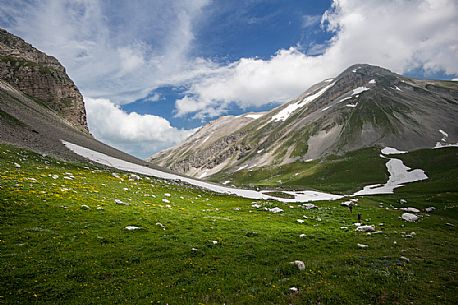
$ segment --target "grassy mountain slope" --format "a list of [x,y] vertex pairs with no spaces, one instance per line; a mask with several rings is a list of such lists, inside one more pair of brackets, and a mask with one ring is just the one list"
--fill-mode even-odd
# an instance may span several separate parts
[[[154,164],[160,164],[186,174],[198,177],[205,172],[210,174],[204,178],[216,181],[216,177],[238,175],[239,168],[247,168],[260,172],[281,170],[282,166],[289,165],[293,167],[310,159],[325,159],[331,156],[341,156],[365,148],[390,146],[403,150],[412,150],[434,147],[437,142],[458,143],[458,82],[410,79],[382,68],[368,65],[355,65],[345,70],[334,79],[326,80],[309,88],[306,92],[297,98],[263,115],[235,131],[230,131],[214,140],[211,150],[196,144],[186,146],[186,154],[178,154],[185,148],[180,146],[161,154],[154,155],[150,161]],[[440,130],[447,132],[445,139]]]
[[[127,173],[120,173],[120,178],[113,177],[112,171],[86,163],[67,163],[11,146],[0,145],[0,259],[1,273],[0,300],[5,303],[66,304],[285,304],[407,304],[453,304],[457,298],[458,274],[456,228],[445,223],[458,224],[457,186],[440,188],[457,167],[449,161],[450,153],[456,157],[456,148],[413,153],[403,157],[408,165],[415,164],[428,170],[430,180],[402,188],[395,195],[361,198],[352,215],[336,201],[316,203],[320,209],[305,210],[297,206],[265,201],[259,203],[266,207],[280,206],[286,211],[277,215],[252,207],[250,200],[206,192],[174,183],[143,177],[138,181],[129,181]],[[436,206],[437,210],[430,216],[422,212],[420,222],[406,223],[399,219],[401,212],[397,210],[401,198],[407,200],[406,206],[423,207]],[[384,233],[368,235],[353,231],[357,213],[362,213],[365,224],[373,224]],[[306,270],[300,271],[288,263],[295,260],[304,260]],[[136,231],[124,230],[129,225],[143,227]],[[129,206],[115,204],[114,198],[127,202]],[[424,153],[430,155],[430,160],[423,164]],[[298,287],[298,293],[289,292],[290,287]],[[368,245],[366,249],[359,248],[357,243]],[[404,237],[411,232],[417,233],[414,237]],[[64,177],[74,176],[73,181]],[[302,225],[296,219],[304,219]]]

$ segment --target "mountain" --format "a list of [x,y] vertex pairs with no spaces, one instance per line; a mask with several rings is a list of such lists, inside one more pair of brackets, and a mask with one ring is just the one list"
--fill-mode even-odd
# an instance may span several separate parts
[[[218,181],[243,171],[255,171],[299,162],[304,164],[312,160],[340,156],[369,147],[394,147],[401,150],[413,150],[458,142],[458,83],[452,81],[418,80],[399,75],[381,67],[361,64],[349,67],[335,78],[325,80],[311,87],[297,98],[267,113],[261,114],[248,121],[246,116],[236,117],[224,117],[203,127],[183,144],[170,150],[153,155],[149,160],[153,164],[166,167],[179,173]],[[224,126],[238,126],[233,129]],[[211,175],[220,179],[212,179]]]
[[84,160],[70,151],[60,142],[63,140],[89,148],[124,160],[141,164],[148,164],[143,161],[106,145],[98,141],[91,136],[88,130],[83,99],[78,89],[66,73],[64,68],[57,59],[38,50],[20,38],[0,28],[0,143],[9,143],[17,146],[29,148],[44,154],[50,154],[61,159],[78,160]]

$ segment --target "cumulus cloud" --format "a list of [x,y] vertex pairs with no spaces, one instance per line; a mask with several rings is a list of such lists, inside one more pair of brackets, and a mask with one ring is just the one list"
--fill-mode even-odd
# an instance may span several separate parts
[[453,0],[389,1],[363,0],[335,0],[331,8],[321,18],[322,29],[335,34],[326,46],[320,44],[319,49],[323,50],[322,54],[314,56],[307,55],[295,47],[279,51],[268,60],[253,58],[243,58],[227,66],[219,67],[216,72],[193,83],[187,95],[176,102],[177,115],[182,116],[190,112],[196,112],[198,116],[211,116],[225,111],[229,104],[235,102],[241,107],[258,106],[273,102],[284,102],[298,95],[308,87],[326,78],[334,76],[350,65],[358,63],[368,63],[382,66],[399,73],[422,68],[427,74],[438,71],[458,75],[458,3]]
[[177,144],[182,141],[196,131],[194,130],[182,130],[172,127],[168,121],[161,117],[150,115],[141,115],[135,112],[127,113],[108,99],[100,98],[96,99],[86,98],[85,103],[88,115],[88,123],[92,134],[98,139],[117,148],[141,158],[144,158],[160,150]]

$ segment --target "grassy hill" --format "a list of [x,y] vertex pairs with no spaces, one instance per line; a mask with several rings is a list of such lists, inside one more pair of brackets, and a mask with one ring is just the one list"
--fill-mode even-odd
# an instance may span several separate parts
[[[129,181],[129,174],[106,169],[89,163],[67,163],[10,146],[0,144],[0,233],[1,303],[68,304],[374,304],[453,304],[458,296],[457,232],[458,214],[456,179],[456,149],[421,151],[401,156],[407,165],[423,167],[431,179],[406,186],[393,195],[360,198],[352,214],[337,201],[317,202],[318,209],[304,210],[299,204],[287,205],[272,201],[259,201],[261,208],[253,208],[251,200],[207,192],[173,182],[144,177],[140,180]],[[408,224],[400,219],[399,206],[427,207],[433,206],[438,209],[430,215],[422,212],[420,221]],[[361,213],[365,224],[373,224],[380,233],[368,235],[354,230],[357,213]],[[289,263],[295,260],[303,260],[306,269],[301,271]],[[274,214],[262,208],[276,206],[284,209],[284,213]],[[139,226],[139,230],[127,231],[125,226]],[[116,198],[130,205],[117,205]],[[291,292],[290,287],[299,288],[297,293]],[[406,204],[400,205],[399,199],[407,200]],[[369,246],[360,248],[357,243]]]

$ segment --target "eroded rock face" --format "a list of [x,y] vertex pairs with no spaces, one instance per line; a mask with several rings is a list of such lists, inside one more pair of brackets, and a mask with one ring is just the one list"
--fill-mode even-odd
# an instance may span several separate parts
[[72,125],[81,130],[88,131],[85,108],[82,95],[73,82],[66,73],[64,67],[59,63],[57,59],[38,50],[20,38],[11,34],[0,28],[0,78],[31,97],[37,102],[56,112]]

